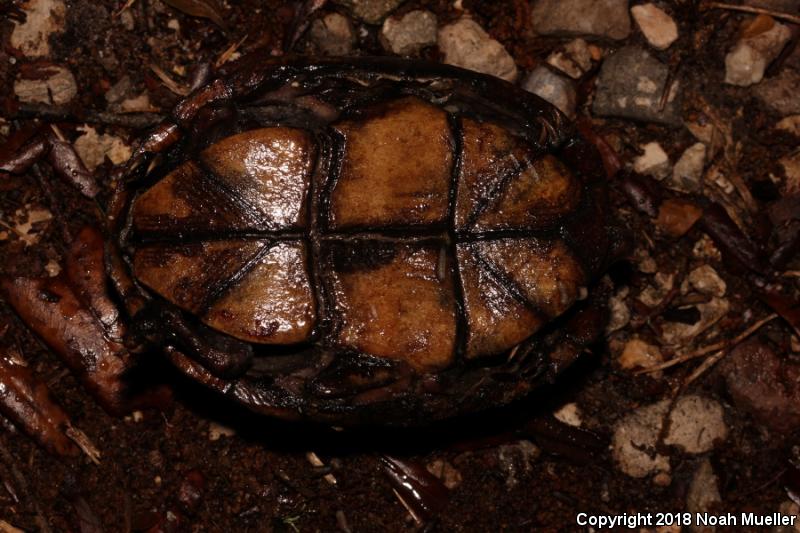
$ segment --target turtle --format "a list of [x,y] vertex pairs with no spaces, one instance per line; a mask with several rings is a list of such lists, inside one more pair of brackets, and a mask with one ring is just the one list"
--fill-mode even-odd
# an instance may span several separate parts
[[[609,210],[607,183],[597,151],[556,107],[504,80],[444,64],[396,58],[307,59],[253,56],[221,69],[217,78],[179,102],[168,118],[144,136],[128,162],[112,174],[109,199],[96,223],[81,230],[69,248],[64,271],[56,278],[5,278],[0,293],[32,331],[58,353],[108,411],[119,414],[135,404],[128,377],[142,355],[160,351],[186,376],[258,413],[286,419],[304,419],[338,425],[369,424],[416,425],[507,404],[557,377],[603,330],[606,313],[598,280],[620,254],[625,240]],[[38,137],[0,164],[0,170],[20,173],[46,154],[56,172],[71,181],[88,198],[103,190],[66,143],[51,135]],[[68,420],[51,401],[23,391],[3,398],[6,415],[51,448],[64,453],[72,445],[61,437]],[[15,369],[5,360],[4,386]]]

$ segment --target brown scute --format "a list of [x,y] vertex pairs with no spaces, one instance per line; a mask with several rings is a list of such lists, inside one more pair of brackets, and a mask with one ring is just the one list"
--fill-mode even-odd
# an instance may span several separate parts
[[453,142],[446,112],[416,97],[407,97],[383,105],[366,113],[364,118],[348,120],[338,123],[334,128],[343,135],[345,147],[340,175],[331,195],[330,228],[335,229],[351,227],[367,227],[414,226],[444,223],[447,215],[453,156]]
[[535,333],[545,322],[545,318],[539,316],[510,292],[486,267],[475,255],[471,244],[458,244],[458,261],[464,298],[464,308],[467,320],[467,333],[466,358],[496,355],[510,349]]
[[266,243],[262,241],[248,241],[247,240],[202,242],[181,245],[167,244],[153,244],[140,246],[134,253],[134,273],[138,279],[157,293],[182,309],[195,313],[200,312],[211,296],[229,279],[242,269],[246,264]]
[[483,123],[464,117],[461,122],[462,138],[462,160],[459,178],[455,214],[455,226],[459,229],[465,228],[476,210],[492,193],[504,176],[518,166],[520,158],[525,155],[519,141],[505,129],[492,123]]
[[285,127],[271,127],[247,131],[224,139],[212,145],[200,154],[200,162],[232,191],[260,214],[263,227],[272,230],[304,227],[306,223],[305,207],[316,150],[310,134],[303,130]]
[[[333,303],[337,322],[337,342],[343,347],[380,357],[403,360],[421,373],[448,367],[454,356],[456,337],[456,309],[450,260],[439,244],[397,244],[390,261],[360,269],[351,268],[333,273],[331,282]],[[360,253],[369,254],[369,248],[362,243],[353,243]],[[337,250],[329,250],[329,254],[346,253],[337,246]]]
[[548,317],[556,317],[565,311],[577,298],[580,287],[586,283],[584,272],[571,250],[561,241],[546,241],[534,239],[498,239],[500,240],[478,242],[474,245],[480,257],[496,268],[500,274],[513,283],[525,298]]
[[504,189],[480,216],[476,220],[475,229],[481,231],[500,229],[538,228],[552,223],[575,209],[580,201],[580,183],[557,157],[547,154],[530,163],[528,160],[522,170],[514,174]]
[[226,293],[211,306],[203,321],[211,327],[245,341],[266,344],[291,344],[309,340],[316,319],[316,304],[306,268],[306,245],[302,241],[277,243]]
[[256,214],[242,207],[225,192],[207,179],[202,170],[195,161],[188,161],[159,181],[135,200],[132,210],[134,231],[141,234],[165,234],[170,235],[199,233],[204,234],[229,231],[256,230],[260,228],[260,221]]

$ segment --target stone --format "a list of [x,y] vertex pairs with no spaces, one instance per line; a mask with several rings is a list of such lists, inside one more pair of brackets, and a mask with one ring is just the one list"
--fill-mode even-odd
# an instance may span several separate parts
[[536,33],[543,35],[583,35],[621,40],[627,38],[630,32],[630,18],[628,12],[628,0],[537,0],[532,10],[532,16],[533,28]]
[[63,0],[29,0],[20,5],[26,14],[25,22],[15,24],[10,40],[10,45],[29,58],[49,56],[51,51],[49,41],[50,36],[55,33],[63,32],[65,23],[66,8]]
[[797,137],[800,137],[800,115],[792,115],[783,118],[776,124],[776,128],[792,134]]
[[783,68],[777,75],[764,80],[753,88],[756,97],[760,100],[768,107],[777,113],[782,116],[800,114],[800,91],[796,88],[800,87],[800,71],[790,68]]
[[314,20],[309,30],[309,38],[318,52],[324,55],[331,56],[342,56],[349,55],[353,50],[355,43],[355,34],[350,20],[346,17],[337,13],[330,13],[319,19]]
[[672,168],[668,156],[658,142],[651,142],[640,146],[643,153],[634,160],[633,167],[634,171],[640,174],[648,175],[658,180],[662,180],[671,174]]
[[626,326],[629,322],[631,318],[631,311],[626,302],[629,291],[628,287],[624,287],[615,294],[610,297],[608,303],[608,307],[610,315],[606,328],[606,334],[608,335]]
[[335,3],[343,6],[349,10],[354,17],[363,21],[369,24],[376,25],[381,24],[384,18],[400,6],[405,0],[335,0]]
[[662,50],[669,48],[674,41],[678,39],[678,29],[676,24],[672,17],[654,4],[650,3],[642,5],[638,5],[631,8],[631,14],[650,45],[657,49]]
[[622,369],[629,370],[648,368],[663,362],[663,357],[660,350],[657,346],[649,344],[637,338],[632,338],[626,343],[622,353],[616,361]]
[[721,363],[720,369],[724,377],[727,390],[737,408],[749,413],[760,423],[773,430],[787,435],[800,429],[800,411],[797,407],[800,403],[800,364],[784,356],[778,356],[772,348],[757,339],[750,339],[737,346]]
[[700,191],[701,185],[701,180],[705,166],[706,152],[706,146],[702,143],[698,142],[686,149],[674,166],[672,175],[669,186],[680,191],[692,193]]
[[464,17],[440,29],[438,35],[438,44],[446,63],[479,72],[492,75],[512,82],[516,80],[518,73],[517,68],[512,57],[500,43],[489,36],[478,23],[468,18]]
[[689,273],[688,278],[689,285],[695,290],[703,294],[719,297],[725,296],[726,290],[726,284],[713,267],[707,264],[694,269]]
[[581,427],[582,424],[581,411],[577,403],[572,402],[564,405],[553,413],[554,418],[565,424],[575,427]]
[[436,459],[426,465],[426,469],[432,474],[441,480],[448,489],[453,490],[461,484],[463,478],[459,470],[458,470],[448,461],[441,459]]
[[565,114],[570,117],[574,117],[577,97],[575,89],[572,82],[567,78],[556,74],[546,67],[539,66],[527,76],[522,85],[524,89],[539,96],[557,107]]
[[541,452],[538,447],[528,440],[521,440],[513,444],[506,444],[499,446],[497,450],[499,467],[500,471],[504,473],[506,478],[506,487],[510,489],[518,485],[521,480],[520,478],[531,473],[533,469],[533,465],[536,459],[540,456]]
[[677,126],[681,125],[680,106],[680,82],[676,80],[672,85],[663,110],[658,109],[668,74],[668,67],[660,62],[639,46],[625,46],[606,59],[599,75],[597,91],[593,106],[593,113],[602,116],[610,116]]
[[[693,476],[686,498],[686,509],[690,512],[695,514],[712,512],[716,504],[721,503],[721,496],[719,490],[717,476],[714,474],[712,465],[708,459],[704,459],[700,464]],[[696,533],[710,533],[716,530],[715,526],[705,525],[695,522],[692,523],[692,531]]]
[[734,46],[726,56],[725,61],[726,68],[725,83],[741,86],[749,86],[760,82],[763,78],[765,69],[770,62],[776,58],[791,37],[791,32],[787,26],[776,22],[769,17],[759,15],[744,31],[744,35]]
[[435,45],[437,40],[437,18],[433,13],[423,10],[414,10],[399,18],[389,17],[384,21],[381,31],[380,40],[386,50],[398,55],[412,55],[416,54],[425,47]]
[[785,180],[783,189],[787,195],[796,195],[800,194],[800,152],[794,152],[782,157],[779,161],[784,170]]
[[612,455],[620,470],[629,476],[636,478],[642,478],[652,474],[671,472],[669,458],[655,451],[658,439],[663,423],[663,419],[669,407],[669,401],[665,400],[660,402],[639,408],[628,415],[615,425],[612,441]]
[[77,86],[76,81],[71,71],[64,67],[58,66],[46,67],[42,74],[47,75],[33,79],[20,78],[14,84],[14,91],[21,102],[63,105],[71,101],[77,94]]
[[660,204],[655,224],[663,231],[672,237],[679,238],[689,231],[694,224],[699,220],[703,213],[702,209],[694,203],[690,201],[678,198],[669,198]]
[[728,433],[724,420],[724,412],[722,407],[716,400],[697,395],[687,395],[679,398],[676,402],[670,414],[670,421],[669,430],[664,440],[665,444],[675,446],[690,454],[700,454],[712,450],[716,444],[724,441]]
[[574,79],[578,79],[591,69],[592,65],[592,55],[588,45],[585,40],[578,38],[550,54],[547,59],[547,63],[566,74]]

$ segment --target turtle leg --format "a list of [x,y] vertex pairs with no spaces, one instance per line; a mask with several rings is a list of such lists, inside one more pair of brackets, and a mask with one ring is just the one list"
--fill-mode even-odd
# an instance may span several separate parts
[[71,427],[68,417],[61,407],[53,401],[45,384],[36,380],[23,361],[9,350],[0,352],[0,382],[2,389],[0,396],[0,411],[12,424],[34,439],[48,451],[61,455],[75,455],[77,448],[67,435]]
[[213,390],[243,405],[256,412],[270,416],[289,420],[301,418],[300,413],[305,403],[298,393],[292,390],[291,383],[282,383],[278,380],[244,377],[227,379],[215,375],[202,365],[173,346],[166,346],[165,351],[166,355],[176,367],[193,381],[200,383]]
[[125,372],[132,366],[133,360],[123,342],[126,332],[116,307],[108,295],[105,287],[103,239],[95,228],[86,228],[79,233],[67,256],[67,267],[59,276],[52,278],[30,278],[0,279],[0,292],[28,327],[54,351],[58,354],[107,411],[114,413],[124,413],[129,404],[123,379]]

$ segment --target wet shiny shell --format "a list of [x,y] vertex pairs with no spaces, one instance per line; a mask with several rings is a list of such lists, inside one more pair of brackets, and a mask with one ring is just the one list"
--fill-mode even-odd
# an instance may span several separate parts
[[499,357],[532,336],[574,304],[606,257],[605,199],[596,161],[582,142],[572,136],[553,108],[529,95],[527,108],[485,93],[462,71],[391,72],[352,66],[350,70],[329,66],[276,76],[242,101],[226,102],[202,114],[187,128],[191,134],[144,182],[128,209],[130,224],[125,243],[135,277],[152,292],[213,330],[257,346],[259,357],[315,350],[334,355],[353,354],[395,362],[421,375]]

